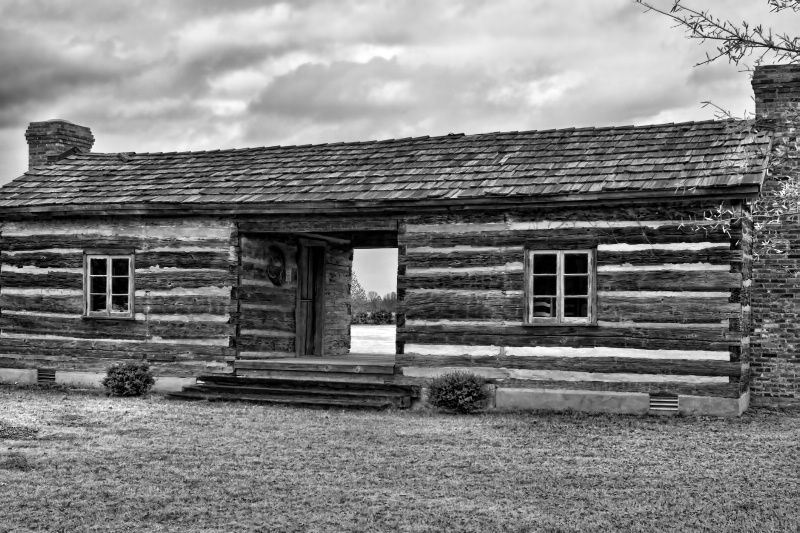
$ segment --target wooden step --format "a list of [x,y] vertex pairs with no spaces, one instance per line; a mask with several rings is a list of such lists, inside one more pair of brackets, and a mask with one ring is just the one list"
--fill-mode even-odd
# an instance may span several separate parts
[[394,375],[384,374],[347,373],[329,372],[274,371],[270,370],[260,370],[236,369],[236,376],[246,378],[263,378],[293,380],[328,381],[341,382],[366,383],[379,384],[389,383],[394,380]]
[[344,399],[351,397],[357,397],[379,399],[388,399],[410,397],[410,395],[401,391],[370,391],[348,390],[329,390],[313,388],[271,387],[206,384],[184,386],[183,391],[200,392],[241,394],[250,395],[291,396],[309,396],[329,398]]
[[236,360],[233,367],[238,370],[287,371],[365,374],[373,374],[394,375],[394,364],[390,362],[380,363],[369,361],[360,362],[349,360],[336,361],[330,358],[323,361],[310,359],[256,360]]
[[257,396],[294,398],[303,397],[319,399],[320,401],[327,400],[344,400],[357,399],[365,401],[389,402],[399,406],[410,406],[411,399],[410,395],[392,391],[377,392],[371,391],[324,391],[305,389],[289,389],[254,387],[249,387],[214,385],[195,385],[183,387],[183,392],[192,392],[212,394],[220,394],[253,397]]
[[327,391],[353,391],[376,392],[382,393],[386,391],[393,391],[414,397],[420,397],[420,386],[411,384],[383,383],[367,383],[343,381],[325,381],[302,379],[293,379],[262,377],[243,377],[224,374],[212,374],[210,375],[202,375],[197,378],[198,384],[215,384],[232,386],[294,388],[292,389],[311,388]]
[[400,407],[407,407],[411,404],[409,398],[387,399],[377,400],[363,397],[337,398],[328,398],[317,396],[276,396],[257,394],[243,394],[215,392],[181,391],[169,393],[168,397],[183,399],[217,401],[243,401],[257,403],[287,404],[294,405],[350,407],[384,408],[393,406]]

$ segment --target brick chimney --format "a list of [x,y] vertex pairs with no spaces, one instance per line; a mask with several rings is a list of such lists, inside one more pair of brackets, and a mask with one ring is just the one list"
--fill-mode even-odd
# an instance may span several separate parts
[[85,152],[90,152],[94,142],[94,138],[89,128],[77,125],[63,119],[55,119],[41,122],[31,122],[25,134],[29,147],[29,169],[38,166],[50,164],[58,160],[58,156],[71,149],[75,149]]
[[800,64],[790,64],[788,65],[772,65],[756,67],[753,77],[752,83],[756,104],[756,118],[773,122],[777,126],[782,123],[793,131],[797,131],[798,123],[800,119]]
[[[783,217],[779,223],[769,224],[755,237],[757,243],[768,239],[784,253],[761,252],[759,259],[753,262],[750,292],[751,314],[750,347],[751,390],[752,402],[758,405],[800,404],[800,360],[796,354],[800,342],[800,323],[796,318],[800,313],[800,221],[795,217]],[[771,130],[773,135],[772,161],[761,194],[767,199],[774,197],[778,200],[783,184],[789,180],[800,181],[800,64],[762,66],[756,67],[752,81],[756,105],[756,126],[763,130]]]

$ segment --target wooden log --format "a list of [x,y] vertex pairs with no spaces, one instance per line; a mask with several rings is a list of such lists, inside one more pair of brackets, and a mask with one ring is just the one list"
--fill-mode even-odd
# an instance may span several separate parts
[[151,336],[158,337],[165,339],[182,339],[186,338],[197,339],[201,339],[211,337],[217,338],[221,336],[233,336],[235,332],[234,324],[230,323],[204,322],[200,321],[192,322],[163,322],[159,323],[150,321],[148,331]]
[[177,238],[165,236],[155,236],[141,235],[137,236],[125,235],[79,234],[40,234],[33,236],[0,236],[0,249],[7,251],[33,251],[49,249],[88,249],[107,248],[134,249],[138,251],[148,251],[154,248],[175,248],[188,247],[217,248],[221,250],[226,250],[230,243],[230,238],[222,238],[210,239],[203,236]]
[[235,265],[229,256],[230,254],[229,249],[225,248],[218,251],[205,251],[201,252],[195,251],[188,252],[174,251],[167,252],[165,251],[136,253],[136,268],[150,268],[154,267],[167,268],[176,268],[193,269],[202,268],[227,269]]
[[701,298],[665,296],[659,296],[644,298],[634,298],[627,296],[615,296],[613,292],[597,295],[597,318],[601,321],[612,321],[698,323],[712,323],[738,317],[741,312],[741,304],[735,303],[729,303],[728,298]]
[[596,278],[596,286],[598,291],[724,291],[741,287],[742,278],[740,273],[734,273],[714,271],[624,271],[622,272],[598,272]]
[[524,275],[522,271],[505,272],[501,271],[493,272],[466,272],[444,273],[407,274],[403,276],[398,276],[398,289],[408,290],[413,289],[445,289],[468,290],[523,290],[523,281]]
[[423,247],[448,248],[455,246],[495,247],[500,246],[525,246],[557,249],[563,245],[593,248],[601,244],[651,244],[674,243],[697,243],[701,242],[724,243],[737,242],[741,232],[733,231],[730,237],[722,232],[693,232],[690,227],[680,228],[676,225],[672,227],[648,228],[579,228],[544,230],[503,230],[476,232],[460,232],[408,233],[399,241],[410,248]]
[[248,220],[245,216],[239,224],[240,232],[279,232],[296,233],[313,232],[320,233],[346,231],[393,231],[397,229],[397,219],[390,217],[365,217],[344,215],[335,217],[328,217],[318,215],[305,217],[291,218],[284,217],[269,219],[261,217]]
[[123,342],[119,340],[99,340],[73,339],[0,337],[0,352],[23,354],[30,354],[41,353],[47,355],[60,355],[77,356],[83,353],[127,353],[143,355],[148,354],[164,354],[173,355],[178,359],[189,359],[194,358],[204,360],[222,359],[231,356],[235,353],[233,349],[227,345],[222,346],[210,344],[179,344],[148,342]]
[[229,298],[174,295],[176,296],[148,297],[140,297],[135,299],[135,310],[136,314],[189,315],[205,314],[212,315],[229,315],[236,311],[235,303]]
[[207,271],[190,269],[177,271],[168,271],[142,272],[137,269],[134,277],[136,289],[144,291],[159,291],[175,289],[189,289],[205,287],[236,287],[236,276],[227,270]]
[[218,353],[199,353],[195,351],[177,350],[171,345],[166,345],[167,349],[163,349],[159,343],[144,343],[140,346],[132,346],[119,349],[87,348],[65,348],[61,349],[49,348],[41,348],[30,346],[16,346],[8,347],[2,352],[4,357],[22,361],[37,360],[66,361],[77,359],[101,358],[108,359],[124,359],[158,361],[224,361],[233,356],[229,348],[217,347]]
[[84,257],[83,253],[58,253],[43,251],[26,252],[10,254],[3,251],[0,255],[0,261],[4,266],[18,268],[28,266],[40,268],[83,268]]
[[724,376],[739,377],[742,373],[741,363],[712,360],[692,360],[602,357],[558,357],[460,356],[396,355],[396,365],[401,366],[426,367],[486,367],[531,370],[551,370],[604,373],[668,374],[673,375]]
[[438,292],[415,292],[407,293],[406,300],[400,305],[405,312],[405,318],[410,320],[429,319],[483,319],[523,321],[523,297],[519,294],[506,295],[498,291],[482,291],[471,293],[463,293],[442,291]]
[[570,222],[577,220],[602,223],[609,221],[629,221],[634,225],[639,222],[644,223],[651,221],[671,221],[676,226],[680,224],[703,219],[703,213],[720,207],[718,202],[693,198],[690,205],[685,202],[671,202],[666,199],[645,206],[633,204],[611,205],[593,202],[592,206],[573,206],[568,209],[561,207],[542,207],[529,205],[523,208],[517,206],[509,207],[499,210],[453,211],[434,213],[412,214],[406,217],[406,222],[410,225],[437,224],[486,223],[527,222],[532,221]]
[[654,265],[695,263],[728,264],[741,256],[741,250],[722,248],[708,248],[699,250],[663,250],[659,249],[624,251],[617,251],[597,250],[597,262],[598,266],[629,264],[634,265]]
[[244,303],[251,303],[277,305],[294,306],[296,301],[296,285],[290,285],[285,289],[281,289],[265,286],[243,285],[238,290],[238,297]]
[[672,329],[668,328],[640,329],[626,327],[616,328],[583,326],[517,326],[499,327],[490,325],[482,326],[429,325],[423,326],[407,326],[397,332],[397,340],[409,344],[438,344],[497,346],[550,346],[631,348],[652,349],[726,351],[728,346],[740,343],[740,338],[725,330],[695,330],[683,328]]
[[56,289],[83,289],[83,273],[55,272],[40,275],[3,271],[0,274],[0,284],[3,288]]
[[239,321],[240,327],[244,329],[250,329],[271,330],[289,332],[294,332],[296,328],[295,323],[295,313],[292,311],[287,312],[271,311],[264,311],[256,312],[245,309]]
[[14,310],[21,310],[42,312],[59,313],[79,314],[83,313],[83,308],[84,304],[82,296],[72,295],[64,295],[52,294],[48,295],[40,294],[25,295],[7,294],[0,294],[0,309],[5,311]]
[[478,251],[458,251],[442,253],[430,252],[425,253],[413,252],[399,258],[399,263],[409,268],[457,268],[502,266],[508,263],[523,263],[525,252],[521,246],[509,251],[506,247],[499,247],[495,250],[489,251],[478,249]]
[[104,319],[75,317],[67,318],[44,316],[3,314],[0,318],[0,328],[9,333],[21,333],[45,335],[49,334],[80,338],[137,339],[144,340],[152,336],[166,339],[189,338],[202,338],[217,337],[232,334],[232,325],[214,322],[148,322],[126,319]]
[[295,337],[241,334],[237,340],[237,347],[242,351],[275,352],[282,352],[295,353]]

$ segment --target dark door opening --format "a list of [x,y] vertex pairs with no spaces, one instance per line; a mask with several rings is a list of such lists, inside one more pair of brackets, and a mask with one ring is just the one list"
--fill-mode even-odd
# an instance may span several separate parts
[[298,255],[298,290],[296,320],[296,352],[298,356],[323,356],[324,312],[325,304],[324,300],[325,256],[326,249],[324,244],[300,243]]

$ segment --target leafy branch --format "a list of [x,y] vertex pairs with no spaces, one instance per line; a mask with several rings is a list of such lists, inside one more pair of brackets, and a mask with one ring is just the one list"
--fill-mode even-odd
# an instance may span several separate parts
[[[716,54],[706,53],[706,59],[696,65],[707,64],[725,56],[730,62],[738,65],[741,60],[753,53],[757,54],[755,65],[760,64],[766,55],[772,55],[776,61],[787,61],[791,63],[800,63],[800,37],[791,37],[786,33],[774,35],[772,30],[761,25],[752,26],[746,20],[739,24],[715,16],[707,10],[697,10],[682,4],[682,0],[675,0],[670,10],[659,9],[645,0],[633,0],[648,10],[659,13],[670,18],[676,23],[675,27],[683,28],[687,33],[687,38],[717,42]],[[788,10],[795,12],[800,11],[800,0],[767,0],[772,12]]]

